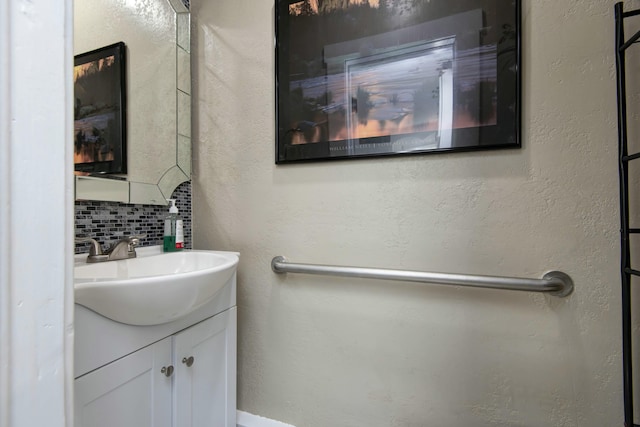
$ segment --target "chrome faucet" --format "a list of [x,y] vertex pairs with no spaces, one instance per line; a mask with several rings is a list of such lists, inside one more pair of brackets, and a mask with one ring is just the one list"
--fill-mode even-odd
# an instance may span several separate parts
[[89,254],[87,257],[87,263],[92,263],[127,259],[136,257],[135,247],[140,243],[141,238],[145,237],[145,235],[138,235],[134,236],[127,236],[121,239],[106,250],[104,252],[99,242],[91,238],[76,238],[75,243],[91,243]]

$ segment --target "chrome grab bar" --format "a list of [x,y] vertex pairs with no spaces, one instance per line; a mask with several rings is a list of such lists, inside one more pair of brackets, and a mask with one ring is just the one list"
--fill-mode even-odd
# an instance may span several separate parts
[[536,292],[541,292],[560,297],[565,297],[572,293],[574,287],[572,279],[565,273],[558,271],[547,272],[541,279],[534,279],[507,277],[475,275],[427,272],[403,270],[323,265],[294,263],[288,262],[284,256],[277,256],[272,259],[271,266],[274,273],[295,273],[378,279],[429,283],[451,285]]

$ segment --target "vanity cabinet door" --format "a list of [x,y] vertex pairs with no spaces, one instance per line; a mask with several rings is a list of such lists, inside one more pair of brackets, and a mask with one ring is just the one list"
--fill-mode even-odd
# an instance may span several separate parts
[[169,369],[172,358],[171,338],[167,338],[133,353],[85,375],[75,380],[75,427],[171,427],[172,372],[173,368]]
[[176,370],[174,392],[174,426],[185,427],[236,427],[236,344],[237,312],[235,307],[228,310],[189,328],[174,336],[174,351]]

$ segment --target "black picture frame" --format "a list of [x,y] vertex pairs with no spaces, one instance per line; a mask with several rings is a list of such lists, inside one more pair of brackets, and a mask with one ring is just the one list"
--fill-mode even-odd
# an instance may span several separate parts
[[126,123],[126,47],[123,41],[74,56],[74,167],[76,175],[101,176],[116,174],[125,174],[127,170],[126,142],[127,138]]
[[519,0],[275,0],[276,116],[276,164],[296,162],[520,147],[521,95],[521,5]]

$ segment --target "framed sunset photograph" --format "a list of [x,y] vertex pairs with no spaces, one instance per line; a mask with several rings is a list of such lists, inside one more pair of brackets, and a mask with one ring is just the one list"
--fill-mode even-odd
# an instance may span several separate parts
[[126,173],[126,81],[125,44],[121,42],[75,56],[74,57],[74,154],[75,174],[95,176]]
[[520,1],[514,0],[276,0],[276,163],[308,161],[520,147]]

